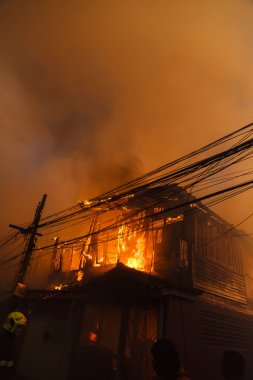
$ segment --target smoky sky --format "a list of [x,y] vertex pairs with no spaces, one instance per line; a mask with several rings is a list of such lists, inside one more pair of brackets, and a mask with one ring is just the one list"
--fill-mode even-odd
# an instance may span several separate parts
[[[113,1],[49,0],[6,0],[0,2],[0,104],[1,138],[0,145],[2,226],[25,221],[31,217],[36,203],[44,193],[48,193],[47,211],[51,212],[73,204],[79,199],[88,198],[195,149],[253,120],[252,104],[253,96],[253,29],[252,25],[253,3],[246,0],[182,1],[178,2],[158,0]],[[224,206],[221,212],[235,224],[252,211],[252,202],[249,194],[237,199],[232,208]]]

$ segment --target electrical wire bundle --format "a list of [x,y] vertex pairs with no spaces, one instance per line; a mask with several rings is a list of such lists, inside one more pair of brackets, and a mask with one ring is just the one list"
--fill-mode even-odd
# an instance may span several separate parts
[[[89,200],[80,202],[76,205],[48,216],[41,219],[39,229],[43,236],[38,241],[34,250],[33,261],[53,252],[54,244],[52,240],[54,236],[61,236],[59,247],[69,247],[81,252],[85,243],[89,239],[96,236],[96,244],[100,242],[105,243],[118,239],[118,229],[123,223],[126,227],[134,219],[141,224],[145,218],[149,219],[176,209],[180,210],[184,209],[184,213],[198,212],[199,207],[211,207],[253,188],[253,170],[249,164],[253,154],[253,122],[233,132],[201,148],[151,171],[128,182]],[[95,217],[104,221],[98,227],[91,230],[91,224]],[[8,244],[8,240],[15,235],[6,236],[2,243]],[[144,223],[139,229],[145,231],[148,225]],[[176,203],[171,204],[171,199],[177,199]],[[199,206],[191,208],[192,204]],[[121,212],[121,218],[117,217]]]

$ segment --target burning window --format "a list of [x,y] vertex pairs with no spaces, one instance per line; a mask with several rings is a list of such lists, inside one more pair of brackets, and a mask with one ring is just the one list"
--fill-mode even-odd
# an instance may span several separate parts
[[[176,214],[172,212],[164,212],[164,205],[146,207],[142,209],[141,205],[135,205],[131,208],[125,205],[119,206],[121,207],[98,209],[94,214],[90,224],[85,227],[87,230],[85,237],[73,246],[69,246],[59,245],[59,251],[62,251],[63,260],[62,271],[72,270],[77,272],[78,281],[85,281],[91,271],[102,271],[109,270],[119,262],[127,266],[142,271],[151,272],[155,269],[155,264],[162,249],[166,254],[164,260],[170,260],[174,254],[181,260],[181,265],[187,266],[187,243],[182,241],[175,251],[174,246],[174,241],[179,242],[179,224],[185,219],[182,213]],[[83,270],[83,275],[79,272]]]

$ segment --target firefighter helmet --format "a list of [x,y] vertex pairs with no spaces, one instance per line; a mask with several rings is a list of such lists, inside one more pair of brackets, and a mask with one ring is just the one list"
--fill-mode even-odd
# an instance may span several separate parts
[[7,316],[7,317],[3,326],[3,328],[12,333],[13,333],[16,331],[17,327],[22,327],[27,325],[27,319],[23,313],[16,311],[12,312]]

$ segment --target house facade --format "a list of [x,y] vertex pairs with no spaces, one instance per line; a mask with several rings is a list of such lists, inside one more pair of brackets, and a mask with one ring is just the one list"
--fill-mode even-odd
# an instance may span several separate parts
[[179,350],[183,365],[189,377],[196,380],[222,379],[220,372],[220,364],[223,352],[228,349],[239,351],[244,355],[246,362],[246,380],[250,380],[253,372],[252,358],[253,350],[253,269],[252,240],[242,232],[234,228],[217,215],[200,203],[196,204],[190,194],[176,186],[157,186],[143,190],[139,197],[129,196],[119,203],[94,208],[94,216],[87,235],[78,246],[66,247],[60,244],[53,249],[47,288],[30,290],[24,302],[29,314],[29,324],[19,360],[18,372],[29,380],[72,379],[100,379],[145,380],[152,371],[150,348],[157,337],[167,337],[174,340]]

